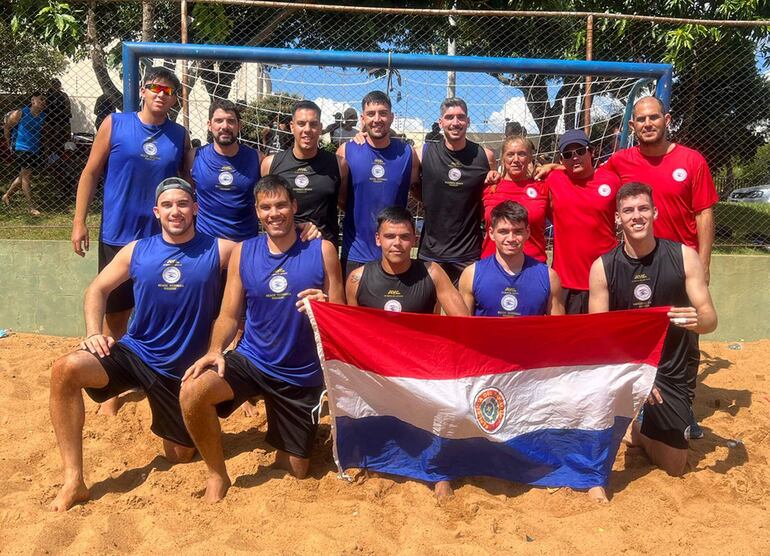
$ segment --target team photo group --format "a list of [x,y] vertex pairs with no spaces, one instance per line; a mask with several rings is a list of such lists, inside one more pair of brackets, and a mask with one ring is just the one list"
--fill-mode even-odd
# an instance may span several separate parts
[[[294,104],[289,129],[294,140],[283,150],[264,154],[240,141],[241,114],[236,103],[215,99],[207,115],[210,143],[194,148],[187,130],[168,117],[181,95],[181,81],[169,69],[154,67],[143,74],[139,112],[112,113],[102,121],[78,184],[71,245],[78,255],[97,249],[99,273],[84,293],[85,337],[79,348],[55,361],[50,376],[50,415],[63,463],[63,484],[50,509],[62,512],[90,498],[83,463],[84,392],[108,415],[115,415],[126,401],[144,394],[152,412],[152,432],[162,439],[164,456],[172,463],[189,462],[199,453],[208,470],[204,501],[221,501],[232,484],[225,459],[220,421],[240,409],[255,416],[257,399],[263,398],[267,421],[266,441],[275,449],[275,464],[298,478],[307,477],[327,387],[309,302],[326,302],[390,312],[433,314],[435,320],[456,317],[559,317],[668,306],[668,324],[654,381],[641,411],[628,428],[625,441],[642,449],[651,463],[675,477],[686,472],[689,442],[703,436],[692,410],[700,354],[697,336],[716,330],[717,318],[708,288],[717,194],[706,160],[697,151],[667,140],[668,108],[655,96],[637,99],[629,124],[637,146],[617,151],[600,166],[588,135],[581,129],[566,130],[559,138],[555,161],[537,160],[534,144],[524,135],[506,135],[498,152],[467,139],[473,108],[460,98],[448,98],[435,108],[440,133],[416,148],[393,132],[394,113],[389,96],[374,90],[361,99],[359,129],[334,152],[322,148],[321,108],[309,99]],[[104,197],[98,245],[90,246],[86,217],[100,182]],[[455,474],[431,478],[437,497],[452,496]],[[591,499],[608,502],[606,479],[583,483]],[[408,210],[417,202],[424,208],[421,220]],[[18,121],[20,134],[29,123],[27,112]],[[548,260],[549,222],[552,226],[552,257]]]

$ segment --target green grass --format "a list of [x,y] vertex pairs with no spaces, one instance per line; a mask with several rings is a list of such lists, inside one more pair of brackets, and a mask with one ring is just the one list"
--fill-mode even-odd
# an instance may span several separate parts
[[[65,213],[44,213],[38,217],[32,216],[27,212],[20,209],[10,211],[6,208],[0,216],[0,239],[29,240],[70,240],[72,225],[72,215]],[[100,218],[98,214],[89,217],[88,222],[90,239],[95,242],[98,237],[99,225]]]
[[770,203],[749,203],[719,202],[715,208],[715,217],[717,229],[716,243],[728,245],[751,245],[759,243],[770,245]]

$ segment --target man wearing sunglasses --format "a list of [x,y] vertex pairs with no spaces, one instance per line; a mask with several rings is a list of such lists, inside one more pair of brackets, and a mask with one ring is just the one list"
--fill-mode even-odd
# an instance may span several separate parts
[[554,241],[553,268],[560,278],[566,294],[564,302],[567,314],[584,314],[588,312],[589,271],[594,260],[615,247],[617,243],[614,220],[615,208],[615,195],[620,186],[619,179],[615,174],[602,168],[594,171],[593,154],[588,137],[581,129],[566,131],[560,138],[558,143],[563,169],[557,169],[549,173],[546,181],[550,194],[549,203],[554,230]]
[[[112,113],[105,118],[96,135],[90,155],[79,181],[71,240],[75,252],[82,257],[89,248],[89,236],[86,220],[89,206],[100,179],[104,176],[104,199],[98,253],[100,271],[111,261],[122,247],[135,240],[156,235],[160,230],[152,212],[154,187],[166,178],[179,176],[185,153],[190,147],[190,140],[185,128],[167,118],[169,111],[176,105],[180,82],[173,72],[163,67],[153,67],[146,72],[140,94],[142,102],[139,112]],[[125,332],[134,303],[132,285],[130,279],[112,291],[107,301],[104,329],[106,335],[119,339]],[[116,399],[102,406],[101,412],[116,415],[119,405]]]

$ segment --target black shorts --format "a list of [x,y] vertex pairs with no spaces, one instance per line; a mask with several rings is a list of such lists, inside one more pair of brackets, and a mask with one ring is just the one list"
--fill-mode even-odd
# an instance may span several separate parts
[[183,420],[179,397],[181,381],[164,376],[154,371],[137,355],[119,342],[113,345],[108,356],[101,358],[95,355],[107,374],[109,381],[104,388],[85,388],[86,392],[93,401],[101,403],[122,393],[139,387],[146,393],[152,413],[152,432],[162,438],[186,447],[194,447],[194,443],[188,433]]
[[[106,309],[106,313],[116,313],[125,311],[133,308],[135,304],[133,290],[133,284],[132,280],[127,280],[121,284],[110,293],[107,300]],[[124,246],[116,246],[104,243],[100,240],[98,244],[98,268],[100,272],[110,263],[117,253]]]
[[566,292],[565,303],[565,308],[566,314],[588,314],[589,290],[581,290],[566,288],[564,288]]
[[36,170],[40,168],[43,160],[41,154],[35,152],[21,151],[15,151],[15,159],[16,165],[19,170]]
[[302,458],[309,458],[318,427],[321,397],[324,391],[324,385],[309,387],[296,386],[264,374],[245,356],[235,351],[230,351],[225,356],[226,365],[224,379],[229,384],[235,395],[234,399],[217,404],[217,412],[220,417],[225,418],[234,412],[244,401],[259,395],[264,397],[267,413],[268,430],[266,438],[267,442],[277,449]]
[[469,259],[469,260],[457,262],[455,261],[450,262],[446,261],[441,262],[435,261],[445,272],[456,289],[458,286],[460,277],[465,268],[478,261],[475,259]]
[[679,449],[687,449],[689,445],[689,440],[692,406],[692,395],[689,387],[682,385],[674,385],[665,380],[656,379],[655,385],[658,389],[663,400],[663,404],[645,404],[643,410],[641,433],[650,438],[661,442],[671,447]]

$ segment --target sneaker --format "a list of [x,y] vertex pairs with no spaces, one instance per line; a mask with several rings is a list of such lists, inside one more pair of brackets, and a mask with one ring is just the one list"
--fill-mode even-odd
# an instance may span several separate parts
[[691,420],[689,428],[689,439],[694,440],[701,439],[705,436],[703,430],[697,422],[693,415],[691,416]]

